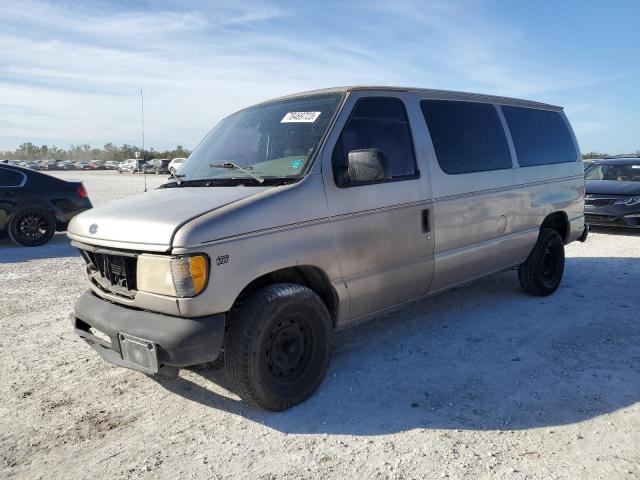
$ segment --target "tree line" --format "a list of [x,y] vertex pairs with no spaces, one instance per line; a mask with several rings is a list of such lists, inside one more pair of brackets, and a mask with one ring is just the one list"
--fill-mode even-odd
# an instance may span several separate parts
[[[597,159],[609,157],[610,155],[606,153],[596,152],[589,152],[582,154],[582,156],[583,160],[590,159]],[[635,152],[627,155],[634,156],[640,156],[640,149]]]
[[[121,146],[117,146],[112,143],[107,143],[101,148],[94,148],[88,144],[72,145],[67,149],[45,145],[38,146],[30,142],[25,142],[13,151],[0,151],[0,159],[33,161],[52,160],[62,160],[85,161],[89,160],[120,161],[130,158],[135,158],[135,153],[142,150],[136,146],[125,144]],[[164,158],[188,157],[191,152],[180,144],[173,149],[161,151],[153,148],[146,149],[143,155],[145,159]]]
[[[135,153],[142,151],[138,146],[125,144],[117,146],[110,142],[106,144],[101,148],[93,148],[89,144],[73,145],[66,149],[45,145],[38,146],[30,142],[25,142],[13,151],[0,151],[0,159],[33,161],[50,160],[71,160],[75,161],[104,160],[122,161],[128,158],[135,158]],[[144,151],[144,159],[188,157],[191,151],[178,144],[174,149],[161,151],[153,148]],[[609,154],[598,152],[589,152],[582,155],[583,159],[606,158]],[[640,155],[640,151],[636,151],[635,155]]]

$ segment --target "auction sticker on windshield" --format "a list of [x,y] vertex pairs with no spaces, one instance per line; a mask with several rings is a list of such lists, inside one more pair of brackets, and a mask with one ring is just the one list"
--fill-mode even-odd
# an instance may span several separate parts
[[304,123],[312,123],[316,121],[319,116],[320,116],[321,112],[312,112],[289,112],[282,118],[281,123],[291,123],[295,122]]

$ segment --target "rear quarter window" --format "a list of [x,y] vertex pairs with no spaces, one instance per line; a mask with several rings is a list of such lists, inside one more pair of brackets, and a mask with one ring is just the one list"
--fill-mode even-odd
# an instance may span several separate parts
[[25,175],[20,172],[10,169],[0,168],[0,187],[16,187],[21,186],[25,179]]
[[503,128],[497,111],[494,105],[485,103],[442,100],[421,100],[421,107],[434,147],[439,165],[446,174],[459,174],[512,168],[512,161],[505,132]]
[[501,106],[512,137],[517,158],[518,164],[522,167],[551,164],[575,162],[578,156],[573,139],[566,122],[560,112],[519,107]]

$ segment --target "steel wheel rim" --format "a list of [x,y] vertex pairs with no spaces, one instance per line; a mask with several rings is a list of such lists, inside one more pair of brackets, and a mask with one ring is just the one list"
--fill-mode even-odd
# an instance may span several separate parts
[[542,260],[542,275],[545,282],[549,283],[553,283],[556,279],[559,269],[559,262],[560,254],[559,250],[557,246],[551,245],[547,245],[543,251]]
[[304,318],[299,315],[289,315],[276,323],[270,331],[265,351],[267,370],[270,376],[277,381],[293,381],[303,375],[312,358],[312,350],[311,333]]

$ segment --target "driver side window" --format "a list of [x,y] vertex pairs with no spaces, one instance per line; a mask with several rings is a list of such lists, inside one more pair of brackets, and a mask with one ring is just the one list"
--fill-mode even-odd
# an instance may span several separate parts
[[[415,156],[408,118],[403,102],[399,98],[371,97],[358,100],[340,135],[332,153],[333,176],[337,186],[344,187],[414,178],[418,176]],[[378,175],[376,181],[360,182],[354,178],[353,159],[362,158],[362,152],[369,153],[368,159],[373,158],[374,166],[385,169],[384,175]],[[349,165],[349,152],[352,152],[352,166]],[[362,164],[355,168],[362,168]]]

